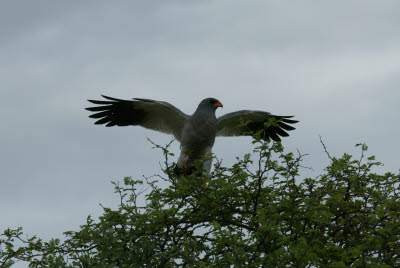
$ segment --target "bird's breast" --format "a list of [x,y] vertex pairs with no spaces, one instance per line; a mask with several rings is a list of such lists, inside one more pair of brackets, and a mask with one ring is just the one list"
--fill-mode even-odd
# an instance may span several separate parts
[[182,139],[181,143],[183,147],[198,147],[213,146],[215,140],[217,125],[217,121],[208,119],[196,118],[191,118],[185,123],[182,133]]

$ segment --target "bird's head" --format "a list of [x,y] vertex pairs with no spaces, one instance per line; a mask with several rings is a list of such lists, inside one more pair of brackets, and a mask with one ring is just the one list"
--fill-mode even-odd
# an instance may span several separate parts
[[218,100],[214,98],[207,98],[203,100],[202,100],[198,108],[205,109],[210,109],[210,108],[215,111],[218,107],[223,107],[222,103]]

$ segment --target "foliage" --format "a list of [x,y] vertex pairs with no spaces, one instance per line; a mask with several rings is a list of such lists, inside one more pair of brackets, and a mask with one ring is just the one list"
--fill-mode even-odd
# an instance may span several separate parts
[[[302,267],[387,267],[400,266],[400,212],[399,189],[400,175],[389,173],[381,175],[372,172],[373,167],[381,165],[373,156],[365,158],[366,145],[358,143],[362,155],[358,160],[347,154],[339,158],[328,156],[331,162],[322,175],[315,178],[300,179],[302,155],[296,156],[292,153],[285,153],[280,143],[268,143],[256,138],[254,153],[246,155],[231,167],[224,167],[217,161],[213,172],[208,176],[191,175],[177,179],[172,175],[173,165],[168,162],[169,155],[168,146],[162,147],[165,157],[164,175],[140,180],[125,177],[122,185],[115,183],[115,192],[121,197],[118,209],[104,208],[104,214],[96,221],[89,216],[79,231],[66,231],[64,243],[57,239],[44,241],[37,237],[24,238],[22,228],[5,230],[0,237],[0,267],[7,267],[17,260],[29,261],[31,267],[169,267],[173,266],[206,267],[214,266],[283,267],[291,266]],[[166,180],[169,186],[161,188],[157,180]]]

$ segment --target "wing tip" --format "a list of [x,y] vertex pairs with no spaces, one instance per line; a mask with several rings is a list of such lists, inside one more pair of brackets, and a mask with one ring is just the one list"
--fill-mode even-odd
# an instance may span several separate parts
[[143,102],[154,103],[158,101],[148,99],[140,98],[131,98],[136,101],[141,101]]
[[102,97],[109,100],[116,101],[121,101],[121,99],[119,99],[111,97],[104,95],[101,94]]

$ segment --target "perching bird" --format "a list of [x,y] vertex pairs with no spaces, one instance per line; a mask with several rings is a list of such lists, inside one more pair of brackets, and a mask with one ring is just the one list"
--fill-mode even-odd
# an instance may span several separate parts
[[[122,100],[102,95],[106,100],[87,100],[90,102],[101,106],[90,107],[85,109],[95,113],[88,117],[99,119],[95,124],[106,124],[106,127],[119,126],[138,125],[150,129],[174,135],[175,139],[181,143],[181,152],[176,166],[183,171],[191,169],[191,164],[194,161],[210,154],[215,141],[215,136],[238,136],[251,135],[251,132],[262,130],[261,135],[262,139],[267,140],[271,139],[275,141],[281,141],[280,136],[284,137],[289,136],[286,131],[294,130],[295,128],[287,124],[293,124],[299,122],[294,120],[288,119],[294,116],[278,116],[262,111],[243,110],[226,114],[218,118],[216,117],[215,113],[218,107],[223,107],[222,103],[218,100],[214,98],[207,98],[201,101],[193,115],[187,115],[169,103],[165,102],[148,99],[136,98],[132,100]],[[207,174],[211,171],[212,158],[203,162],[203,172]],[[266,126],[263,124],[272,118],[276,119],[277,124]]]

